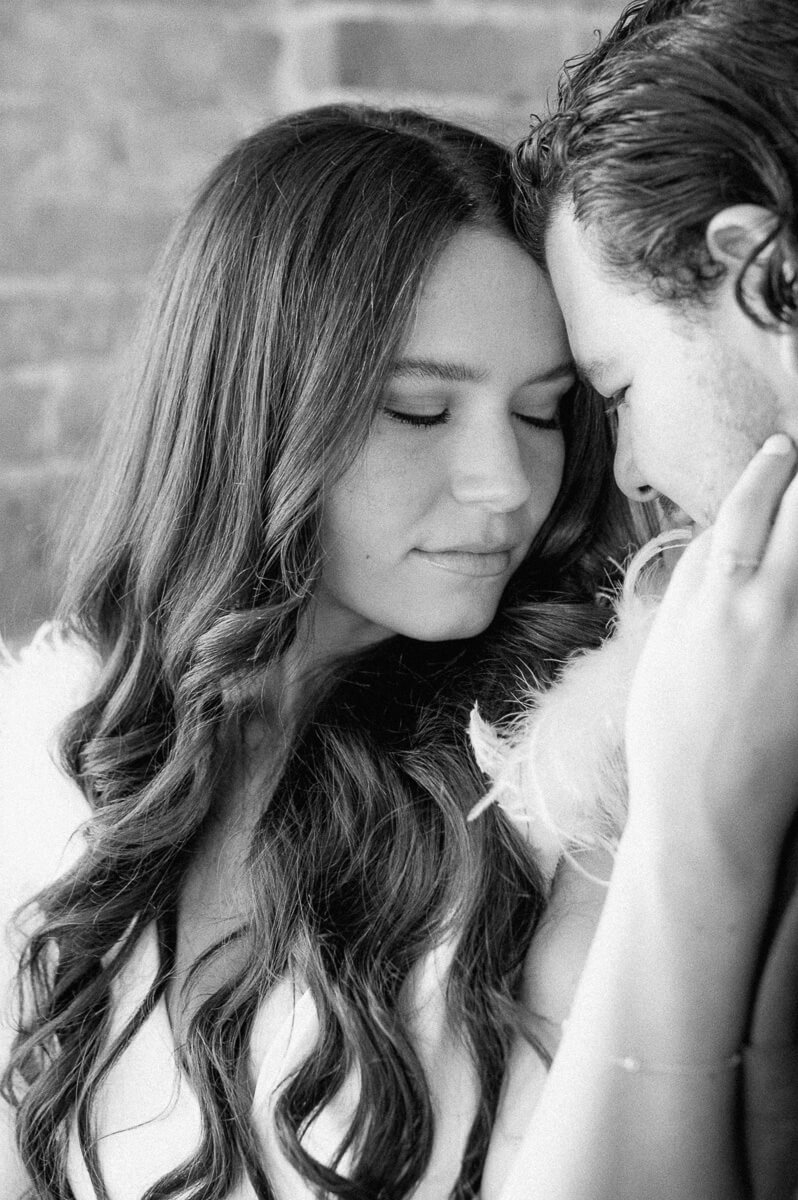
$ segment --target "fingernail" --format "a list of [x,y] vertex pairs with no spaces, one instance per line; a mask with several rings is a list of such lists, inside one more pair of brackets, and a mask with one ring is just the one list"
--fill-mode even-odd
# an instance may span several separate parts
[[785,456],[793,452],[795,446],[789,436],[783,433],[778,433],[771,436],[766,440],[761,449],[761,453],[768,455],[779,456]]

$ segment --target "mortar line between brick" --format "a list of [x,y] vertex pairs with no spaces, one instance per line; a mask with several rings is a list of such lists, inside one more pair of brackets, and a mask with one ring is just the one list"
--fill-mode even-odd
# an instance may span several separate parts
[[[487,10],[483,0],[439,0],[404,3],[400,0],[388,0],[377,8],[373,0],[311,0],[300,5],[284,0],[269,14],[264,13],[263,5],[256,1],[235,7],[207,6],[202,15],[215,22],[235,26],[250,23],[263,24],[278,28],[283,22],[307,15],[312,19],[317,12],[339,13],[344,16],[357,15],[379,19],[387,14],[391,19],[412,18],[431,13],[442,16],[477,18],[487,23],[516,22],[532,12],[550,22],[552,14],[545,0],[499,0]],[[112,16],[129,23],[144,15],[164,21],[186,14],[187,10],[179,5],[173,8],[156,0],[71,0],[70,9],[77,14]],[[566,1],[557,5],[557,18],[583,15],[573,4]],[[602,7],[601,0],[597,0],[596,8]]]
[[[312,27],[318,24],[349,20],[375,23],[449,25],[453,26],[476,25],[499,28],[524,28],[537,29],[552,25],[552,14],[539,4],[522,6],[500,4],[487,10],[482,4],[464,3],[460,0],[442,7],[420,4],[387,3],[376,9],[370,0],[322,0],[322,2],[286,11],[280,24],[285,32]],[[574,22],[575,14],[571,7],[557,8],[556,23],[568,24]]]
[[112,296],[130,292],[137,296],[147,284],[147,276],[126,276],[120,280],[110,280],[98,277],[84,277],[68,275],[25,275],[21,276],[0,274],[0,298],[24,298],[28,296],[68,295],[78,293],[100,297]]
[[[103,0],[71,0],[70,11],[80,16],[114,17],[125,23],[132,23],[143,17],[153,17],[155,23],[164,23],[178,16],[197,21],[197,12],[185,6],[171,7],[157,0]],[[235,8],[208,4],[202,11],[203,17],[217,25],[225,25],[231,28],[253,24],[270,26],[274,23],[270,14],[265,13],[263,5],[255,0]]]
[[65,479],[77,475],[85,466],[84,460],[80,460],[60,457],[32,460],[24,465],[0,464],[0,488],[14,488],[30,484],[41,483],[54,478]]
[[52,357],[33,360],[19,360],[0,367],[0,379],[10,379],[24,384],[51,380],[67,386],[76,372],[91,370],[99,366],[109,371],[111,383],[117,371],[125,365],[118,361],[118,355],[124,354],[124,338],[121,346],[93,353],[89,351],[78,350],[73,354],[60,353]]
[[466,110],[478,117],[499,118],[506,113],[506,100],[502,97],[496,100],[475,96],[471,93],[431,92],[383,88],[351,88],[343,86],[335,87],[303,89],[303,98],[309,105],[350,102],[381,106],[388,104],[392,106],[407,106],[423,108],[429,111],[444,111],[453,106],[461,110]]

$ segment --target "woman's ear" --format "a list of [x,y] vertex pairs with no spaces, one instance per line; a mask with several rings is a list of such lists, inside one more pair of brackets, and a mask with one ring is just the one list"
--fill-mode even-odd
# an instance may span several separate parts
[[[767,207],[750,204],[738,204],[723,209],[716,213],[708,224],[705,235],[707,247],[712,258],[733,271],[740,269],[757,247],[761,245],[779,224],[778,217]],[[767,249],[762,253],[767,255]]]

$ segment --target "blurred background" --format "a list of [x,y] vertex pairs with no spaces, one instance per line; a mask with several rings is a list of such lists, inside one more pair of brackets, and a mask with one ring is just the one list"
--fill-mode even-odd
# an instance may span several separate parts
[[592,45],[596,30],[607,31],[623,8],[619,0],[0,0],[0,595],[0,634],[19,645],[51,611],[60,584],[47,560],[51,529],[94,442],[153,265],[173,219],[214,161],[238,138],[284,111],[337,99],[410,104],[461,119],[511,141],[525,134],[529,113],[542,110],[564,59]]

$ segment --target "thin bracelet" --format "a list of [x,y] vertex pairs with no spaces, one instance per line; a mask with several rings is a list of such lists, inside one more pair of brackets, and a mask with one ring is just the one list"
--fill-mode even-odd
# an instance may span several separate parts
[[661,1063],[651,1062],[631,1056],[606,1056],[606,1061],[630,1074],[694,1077],[710,1077],[723,1071],[734,1070],[738,1068],[743,1060],[740,1052],[736,1052],[727,1058],[712,1062],[691,1064],[675,1063]]
[[[630,1055],[622,1055],[616,1056],[602,1053],[591,1047],[586,1052],[599,1057],[605,1062],[630,1074],[694,1077],[710,1077],[720,1072],[737,1069],[742,1064],[743,1054],[739,1049],[726,1058],[704,1063],[663,1063],[653,1062]],[[564,1033],[568,1024],[567,1018],[560,1023]]]

